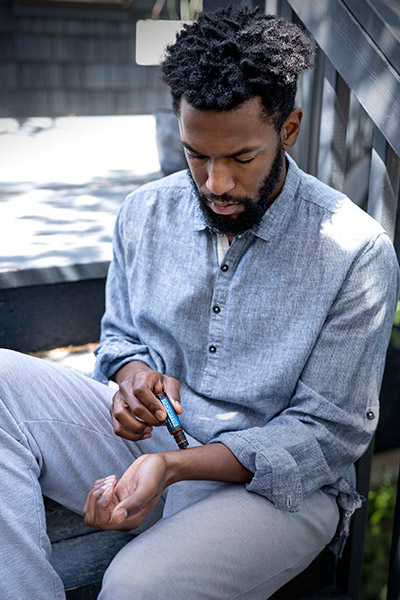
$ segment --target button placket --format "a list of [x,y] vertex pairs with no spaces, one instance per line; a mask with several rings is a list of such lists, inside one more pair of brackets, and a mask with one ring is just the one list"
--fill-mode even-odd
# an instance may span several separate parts
[[225,309],[226,299],[236,268],[250,241],[243,238],[239,240],[228,249],[229,260],[224,260],[217,270],[214,284],[213,295],[210,308],[210,323],[208,335],[207,357],[202,379],[202,392],[208,395],[212,395],[215,383],[215,378],[218,374],[219,362],[223,355],[224,336],[226,313]]

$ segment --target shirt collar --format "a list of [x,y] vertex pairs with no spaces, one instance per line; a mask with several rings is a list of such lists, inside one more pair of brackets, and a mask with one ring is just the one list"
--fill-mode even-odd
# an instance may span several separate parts
[[288,162],[288,167],[284,184],[279,194],[264,215],[260,223],[250,231],[262,240],[269,241],[276,233],[283,222],[288,211],[293,206],[293,202],[300,182],[300,170],[294,161],[290,156],[286,155]]
[[[284,184],[281,191],[273,203],[266,212],[259,224],[249,232],[266,241],[270,240],[272,235],[276,233],[278,227],[283,220],[289,208],[296,193],[300,180],[300,171],[293,159],[287,155],[288,163],[288,168]],[[199,201],[193,190],[191,190],[191,196],[190,200],[192,209],[193,225],[194,230],[203,230],[207,228],[205,220],[199,205]]]

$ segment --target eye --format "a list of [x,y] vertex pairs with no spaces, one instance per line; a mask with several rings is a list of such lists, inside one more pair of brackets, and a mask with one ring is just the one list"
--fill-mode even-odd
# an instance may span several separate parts
[[191,154],[186,148],[186,154],[187,158],[188,158],[192,160],[198,159],[202,159],[206,158],[205,156],[201,155],[197,155]]
[[252,157],[252,158],[245,160],[241,160],[237,158],[234,159],[237,163],[242,164],[247,164],[251,163],[254,159],[256,157]]

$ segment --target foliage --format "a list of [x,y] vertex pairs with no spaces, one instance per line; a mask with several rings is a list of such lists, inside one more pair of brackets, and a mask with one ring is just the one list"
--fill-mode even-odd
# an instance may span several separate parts
[[397,305],[397,308],[394,319],[392,333],[391,332],[390,344],[395,348],[400,351],[400,300]]
[[386,600],[391,540],[397,488],[395,481],[396,473],[393,468],[388,467],[383,471],[381,483],[377,490],[369,490],[368,518],[364,554],[362,588],[360,600]]

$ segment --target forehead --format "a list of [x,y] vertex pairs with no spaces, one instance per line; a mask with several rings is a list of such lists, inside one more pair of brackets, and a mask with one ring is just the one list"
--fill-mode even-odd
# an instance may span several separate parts
[[264,116],[261,100],[258,96],[248,100],[235,109],[228,111],[200,110],[195,108],[182,98],[178,117],[182,141],[200,153],[208,154],[212,153],[227,155],[232,154],[245,147],[259,147],[269,143],[275,144],[277,135],[274,125]]

